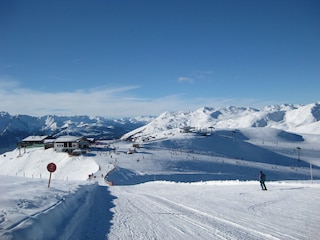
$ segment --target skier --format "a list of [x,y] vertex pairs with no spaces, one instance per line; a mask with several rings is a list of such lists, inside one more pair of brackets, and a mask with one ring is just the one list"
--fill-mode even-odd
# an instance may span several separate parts
[[265,184],[266,176],[261,170],[260,172],[259,179],[262,190],[267,190],[266,185]]

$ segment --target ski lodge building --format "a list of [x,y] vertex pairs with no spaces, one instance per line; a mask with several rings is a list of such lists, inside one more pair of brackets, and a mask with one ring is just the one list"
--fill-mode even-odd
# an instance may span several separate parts
[[69,136],[62,136],[57,138],[54,142],[54,150],[58,152],[67,152],[71,153],[75,151],[76,150],[86,149],[89,148],[89,141],[84,137],[71,136],[67,135]]
[[53,139],[55,139],[50,136],[45,135],[41,136],[29,136],[25,138],[20,142],[17,145],[20,147],[37,146],[43,146],[43,145],[46,140]]

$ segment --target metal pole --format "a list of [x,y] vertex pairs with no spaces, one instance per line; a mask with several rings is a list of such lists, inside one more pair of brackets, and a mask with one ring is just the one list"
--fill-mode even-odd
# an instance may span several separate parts
[[298,161],[300,161],[300,152],[301,148],[299,147],[295,148],[298,150]]
[[51,171],[50,174],[48,184],[48,189],[50,187],[51,177],[51,173],[52,175]]
[[313,184],[313,177],[312,168],[312,164],[310,162],[310,171],[311,181]]

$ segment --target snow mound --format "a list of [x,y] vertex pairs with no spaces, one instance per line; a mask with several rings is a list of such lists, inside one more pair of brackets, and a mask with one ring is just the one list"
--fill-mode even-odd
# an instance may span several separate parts
[[80,155],[82,156],[69,156],[67,153],[55,152],[53,148],[45,150],[41,146],[36,148],[16,149],[10,152],[0,155],[0,165],[2,166],[0,169],[0,175],[8,175],[32,178],[48,178],[50,173],[47,170],[47,165],[52,162],[56,163],[57,169],[52,175],[52,178],[56,179],[73,180],[86,180],[89,174],[93,173],[99,170],[99,166],[92,156]]

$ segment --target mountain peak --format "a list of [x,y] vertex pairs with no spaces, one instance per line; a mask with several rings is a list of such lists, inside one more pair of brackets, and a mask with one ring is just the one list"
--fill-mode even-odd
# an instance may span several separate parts
[[202,107],[194,111],[178,112],[165,112],[145,126],[136,131],[126,134],[130,136],[135,134],[142,135],[151,135],[160,132],[164,132],[173,129],[178,129],[177,130],[186,128],[199,129],[206,129],[210,128],[221,129],[231,129],[257,127],[263,127],[280,129],[292,132],[312,134],[320,134],[320,124],[319,120],[320,116],[320,106],[317,102],[316,104],[300,105],[285,104],[269,106],[259,109],[248,107],[242,107],[230,106],[218,109],[218,110],[208,107]]

